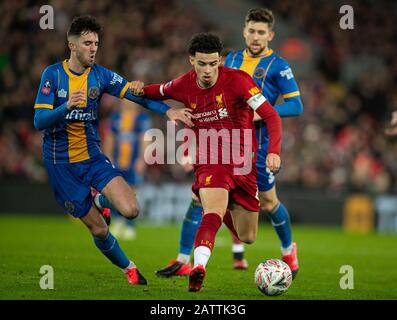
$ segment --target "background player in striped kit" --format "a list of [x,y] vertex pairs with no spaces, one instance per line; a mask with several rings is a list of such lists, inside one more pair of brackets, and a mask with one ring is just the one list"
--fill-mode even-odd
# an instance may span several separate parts
[[[116,167],[121,171],[125,179],[136,192],[144,178],[144,172],[146,168],[146,164],[144,160],[144,152],[145,148],[148,143],[144,141],[144,135],[146,131],[151,128],[151,121],[149,115],[140,109],[139,105],[124,99],[118,107],[110,114],[109,121],[104,139],[103,148],[105,153]],[[100,210],[106,208],[111,209],[112,221],[110,228],[113,235],[124,240],[134,240],[136,237],[135,220],[124,219],[111,205],[106,198],[98,193],[94,196],[94,201],[96,205]]]
[[[263,96],[274,106],[280,94],[285,101],[274,107],[281,117],[289,117],[298,116],[302,113],[303,107],[298,86],[288,62],[276,54],[268,45],[275,35],[273,28],[275,20],[272,12],[265,8],[255,8],[247,12],[243,34],[247,47],[243,50],[228,53],[224,66],[242,70],[248,73],[262,90]],[[258,144],[258,156],[257,163],[259,196],[262,210],[268,215],[280,240],[283,260],[289,264],[295,278],[298,271],[297,249],[296,244],[292,240],[292,235],[288,210],[278,199],[275,186],[275,175],[266,168],[265,161],[268,145],[268,137],[266,125],[256,117],[255,122]],[[201,220],[202,209],[199,202],[193,199],[182,225],[179,252],[176,260],[171,260],[168,266],[160,270],[155,274],[162,276],[184,275],[189,273],[190,265],[190,255],[193,245],[195,233]],[[248,263],[244,258],[244,245],[234,237],[232,248],[235,268],[244,269],[248,267]]]

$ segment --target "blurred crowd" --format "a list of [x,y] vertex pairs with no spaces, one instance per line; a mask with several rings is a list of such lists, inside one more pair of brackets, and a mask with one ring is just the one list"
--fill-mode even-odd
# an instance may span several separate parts
[[[273,10],[277,17],[294,25],[310,40],[312,53],[309,57],[314,68],[299,73],[299,64],[308,56],[294,57],[291,53],[292,38],[280,42],[279,48],[273,48],[290,61],[301,91],[304,108],[302,117],[283,120],[283,168],[278,177],[279,184],[328,189],[332,191],[360,191],[381,193],[397,191],[397,141],[385,137],[383,130],[388,121],[392,110],[397,110],[397,61],[395,57],[397,42],[397,7],[393,1],[347,1],[354,9],[354,30],[342,30],[339,26],[339,7],[343,4],[336,1],[323,1],[309,0],[301,1],[286,0],[282,1],[258,1],[258,6],[265,5]],[[59,1],[49,1],[55,12],[55,30],[40,30],[39,25],[41,3],[36,1],[5,1],[0,4],[0,109],[0,179],[20,177],[45,182],[46,174],[41,161],[41,134],[32,127],[33,106],[41,73],[46,66],[68,57],[65,34],[72,17],[80,13],[92,13],[103,23],[104,33],[97,57],[99,63],[131,79],[139,79],[147,83],[163,82],[173,78],[189,69],[185,45],[193,33],[212,30],[222,35],[222,30],[197,14],[193,7],[180,7],[177,1],[148,0],[142,1],[115,1],[107,0],[85,1]],[[190,180],[181,167],[168,165],[149,167],[147,179],[155,181]],[[114,98],[104,97],[101,106],[101,117],[103,121],[118,102]],[[153,116],[155,126],[163,127],[164,123],[158,116]]]

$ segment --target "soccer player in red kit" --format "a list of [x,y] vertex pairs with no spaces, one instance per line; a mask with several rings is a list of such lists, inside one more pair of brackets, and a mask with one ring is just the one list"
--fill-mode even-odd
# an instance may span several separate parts
[[[216,234],[223,221],[242,242],[251,243],[255,241],[257,232],[259,205],[256,175],[256,158],[257,144],[253,120],[254,110],[266,123],[270,139],[266,165],[272,172],[280,169],[281,121],[275,109],[268,103],[258,87],[249,75],[242,71],[222,67],[220,54],[223,46],[221,40],[215,35],[208,33],[201,33],[194,36],[189,45],[189,57],[193,70],[165,84],[144,86],[141,82],[133,82],[130,87],[133,93],[140,94],[152,99],[171,99],[179,101],[191,108],[196,138],[196,162],[194,166],[196,179],[191,190],[200,198],[203,208],[203,218],[195,236],[194,266],[189,276],[189,291],[200,291],[206,273],[205,268],[214,247]],[[248,168],[243,174],[241,162],[233,161],[225,162],[225,144],[237,146],[241,155],[248,147],[248,155],[243,165]],[[227,139],[218,139],[213,151],[213,145],[204,145],[200,139],[208,139],[208,130],[212,130],[212,134]],[[240,133],[237,142],[234,138],[236,130]],[[250,135],[242,135],[248,131]]]

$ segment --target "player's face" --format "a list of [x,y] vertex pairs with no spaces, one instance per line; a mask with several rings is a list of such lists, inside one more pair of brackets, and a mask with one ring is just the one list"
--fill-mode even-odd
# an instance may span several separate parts
[[198,82],[201,87],[206,88],[213,86],[216,82],[218,78],[219,70],[219,66],[221,63],[221,59],[218,52],[212,53],[204,53],[196,52],[195,56],[190,56],[190,62],[194,68],[197,75]]
[[274,36],[274,32],[269,28],[269,23],[249,21],[244,28],[243,33],[248,51],[251,56],[259,56],[265,53],[268,47],[268,42],[272,40]]
[[83,67],[90,67],[94,64],[96,55],[98,48],[99,43],[98,34],[91,32],[87,33],[83,33],[75,42],[74,50],[75,50],[76,57]]

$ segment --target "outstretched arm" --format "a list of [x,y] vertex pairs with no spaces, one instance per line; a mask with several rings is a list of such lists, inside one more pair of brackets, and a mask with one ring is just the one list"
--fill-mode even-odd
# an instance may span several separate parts
[[132,90],[127,90],[127,91],[124,96],[124,98],[141,105],[146,108],[157,113],[164,114],[171,108],[166,104],[161,101],[157,101],[148,99],[140,96],[133,95],[131,91]]
[[[130,85],[130,89],[131,93],[140,97],[143,95],[148,98],[158,100],[172,99],[173,98],[165,94],[163,89],[165,85],[156,84],[144,86],[144,83],[139,81],[133,81]],[[165,112],[169,119],[175,122],[178,120],[182,121],[185,124],[190,127],[195,126],[191,120],[192,116],[188,108],[175,108],[173,107]]]

